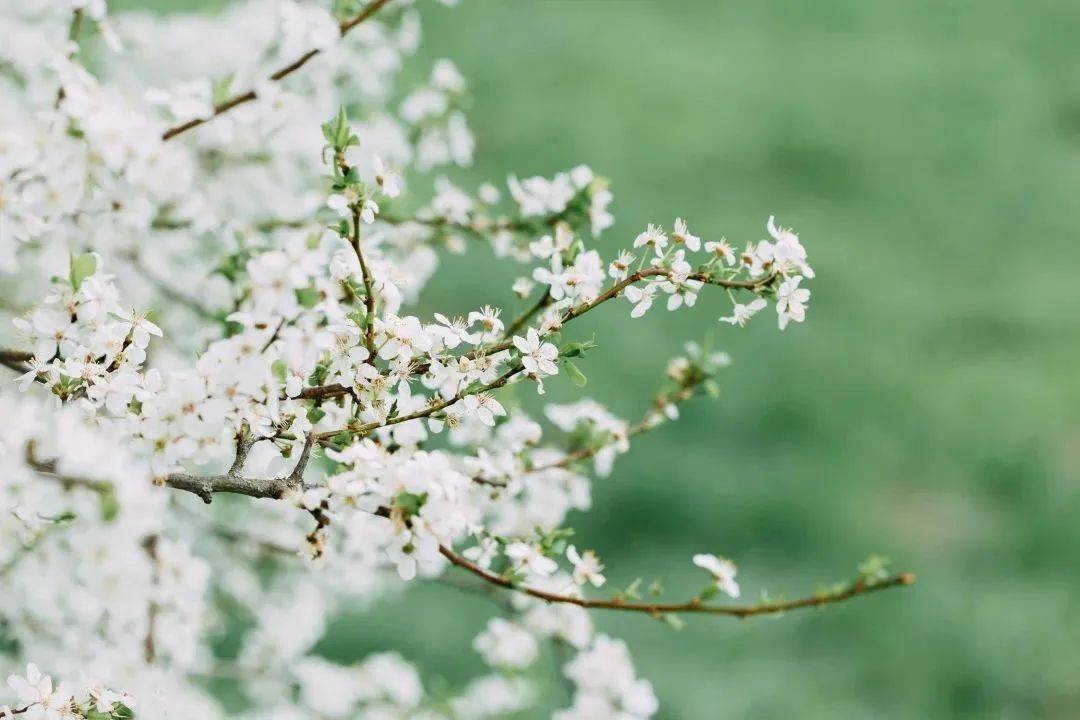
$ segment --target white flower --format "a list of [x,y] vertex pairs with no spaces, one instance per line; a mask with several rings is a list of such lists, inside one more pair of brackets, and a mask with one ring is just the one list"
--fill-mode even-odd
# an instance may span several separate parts
[[179,83],[170,90],[152,89],[146,92],[146,100],[152,104],[166,107],[173,118],[180,123],[195,119],[208,119],[214,115],[214,107],[212,103],[212,86],[209,80],[205,79]]
[[373,162],[375,173],[375,180],[386,196],[390,198],[395,198],[399,196],[401,192],[401,177],[398,173],[387,166],[379,155],[373,157]]
[[467,412],[476,417],[485,425],[493,428],[495,424],[495,417],[500,416],[505,416],[506,412],[502,405],[493,397],[486,393],[476,393],[465,397],[462,402]]
[[776,242],[772,247],[772,255],[778,269],[786,275],[799,274],[809,278],[814,278],[814,272],[806,262],[807,254],[798,237],[792,230],[780,227],[775,224],[774,217],[770,216],[767,222],[767,230]]
[[554,375],[558,373],[556,361],[559,355],[558,348],[553,344],[542,341],[538,333],[534,328],[529,328],[525,338],[516,335],[513,339],[513,344],[522,354],[521,360],[526,372],[534,376],[539,377]]
[[574,567],[573,573],[574,581],[579,585],[590,583],[597,588],[605,582],[605,577],[601,572],[604,568],[596,554],[590,550],[585,551],[584,554],[579,555],[575,546],[571,545],[566,549],[566,555]]
[[805,318],[805,304],[810,298],[810,290],[798,287],[803,277],[797,276],[783,281],[777,291],[776,302],[776,307],[778,315],[779,327],[782,331],[790,321],[803,322]]
[[723,261],[726,265],[731,266],[736,263],[736,257],[732,247],[724,238],[719,241],[709,241],[704,244],[705,251],[714,254]]
[[483,183],[478,190],[478,196],[485,204],[492,205],[499,203],[501,198],[501,193],[492,183]]
[[638,318],[644,315],[649,309],[653,303],[655,296],[657,287],[654,283],[650,283],[643,286],[631,285],[626,288],[626,297],[634,306],[630,316],[633,318]]
[[474,649],[481,654],[486,662],[493,667],[520,670],[532,664],[538,656],[538,644],[532,633],[516,623],[500,618],[494,618],[489,621],[485,631],[476,637],[473,644]]
[[667,309],[671,311],[676,310],[684,304],[689,307],[695,306],[698,293],[704,284],[701,280],[691,279],[692,267],[685,259],[684,252],[681,248],[675,254],[670,263],[671,272],[668,279],[659,283],[661,289],[670,294],[667,303]]
[[163,333],[160,327],[155,324],[144,317],[132,312],[130,316],[126,319],[129,324],[129,331],[132,337],[132,342],[136,347],[145,349],[149,345],[150,336],[162,337]]
[[672,237],[673,241],[678,244],[685,244],[687,248],[693,251],[698,251],[701,247],[701,241],[699,237],[690,233],[685,222],[682,218],[676,218]]
[[489,536],[484,536],[478,540],[478,545],[465,549],[463,555],[480,567],[486,569],[490,567],[493,560],[498,553],[499,545],[495,539]]
[[530,295],[535,287],[535,283],[527,277],[520,277],[515,280],[511,289],[519,297],[524,299]]
[[472,345],[479,343],[479,334],[467,332],[473,322],[458,318],[451,320],[440,313],[435,313],[434,317],[441,324],[430,326],[431,330],[442,339],[444,346],[449,349],[455,348],[462,342]]
[[65,713],[65,709],[70,701],[70,695],[54,689],[51,678],[47,675],[42,674],[34,663],[28,663],[25,677],[11,675],[8,679],[8,684],[16,694],[20,705],[30,707],[24,716],[30,720],[59,720]]
[[599,237],[603,230],[611,227],[614,223],[614,217],[607,209],[613,199],[613,195],[609,190],[602,188],[590,188],[591,197],[589,210],[590,226],[593,237]]
[[466,86],[465,79],[452,61],[444,58],[437,60],[433,67],[431,75],[431,84],[438,88],[452,92],[457,93],[464,91]]
[[331,195],[327,201],[327,207],[333,210],[343,217],[350,217],[352,212],[352,206],[361,198],[353,187],[347,187],[340,193]]
[[552,575],[558,568],[557,563],[543,554],[539,547],[529,543],[518,541],[507,546],[505,555],[515,562],[515,566],[526,571],[531,575],[542,578]]
[[720,321],[744,327],[750,318],[758,312],[767,306],[767,302],[761,298],[757,298],[747,304],[742,304],[736,303],[733,307],[731,316],[720,318]]
[[377,203],[371,199],[367,199],[362,202],[360,213],[360,217],[363,222],[367,224],[373,223],[379,211],[379,207]]
[[626,279],[629,273],[629,269],[635,258],[628,250],[621,250],[616,258],[610,264],[608,270],[608,275],[612,278],[620,281]]
[[387,556],[395,565],[400,578],[406,581],[414,579],[421,568],[426,571],[440,563],[439,547],[437,539],[429,533],[420,533],[405,531],[396,535],[393,542],[386,549]]
[[471,327],[475,323],[479,323],[483,329],[481,336],[481,341],[489,341],[499,336],[503,332],[504,324],[499,318],[501,312],[499,309],[486,306],[479,311],[470,311],[467,321]]
[[718,589],[733,598],[738,598],[740,594],[740,588],[735,579],[737,567],[732,561],[709,554],[698,554],[693,556],[693,563],[709,572],[713,577]]
[[667,246],[668,240],[667,236],[659,226],[649,224],[646,230],[639,234],[635,239],[633,245],[634,248],[646,246],[652,247],[658,255],[662,254],[663,248]]
[[59,378],[59,373],[48,363],[34,356],[28,361],[29,371],[22,375],[16,378],[21,392],[28,390],[34,382],[40,378],[48,385],[54,384]]

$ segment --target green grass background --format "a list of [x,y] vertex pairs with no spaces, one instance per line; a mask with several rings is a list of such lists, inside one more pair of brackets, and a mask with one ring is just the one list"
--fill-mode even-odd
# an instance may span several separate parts
[[[777,333],[771,311],[743,332],[716,323],[726,301],[709,293],[693,311],[668,314],[661,308],[631,325],[626,303],[610,306],[572,326],[573,337],[596,332],[602,346],[581,365],[591,379],[587,391],[630,419],[640,416],[670,353],[705,330],[734,357],[720,400],[687,406],[681,421],[640,439],[611,478],[595,483],[595,511],[574,519],[580,545],[596,548],[608,564],[613,585],[659,577],[676,597],[698,589],[691,553],[709,549],[738,559],[745,593],[804,594],[820,582],[844,579],[871,550],[920,575],[918,585],[834,608],[769,620],[693,619],[681,633],[641,617],[596,615],[600,627],[629,640],[641,673],[653,681],[662,701],[661,718],[1070,718],[1080,716],[1080,511],[1077,355],[1080,343],[1076,234],[1080,219],[1080,3],[1060,1],[845,0],[725,2],[562,0],[467,0],[456,10],[422,1],[426,36],[416,76],[440,56],[453,58],[470,80],[479,146],[475,169],[454,175],[467,184],[512,173],[548,175],[584,161],[613,180],[618,222],[601,243],[606,252],[627,244],[643,224],[685,216],[705,239],[759,240],[770,212],[800,233],[817,271],[807,324]],[[490,612],[482,601],[432,585],[339,621],[322,651],[344,661],[374,650],[399,649],[424,668],[429,684],[457,683],[482,670],[468,644]],[[423,305],[462,312],[488,302],[509,302],[508,283],[516,270],[481,253],[449,259]],[[567,701],[553,674],[546,695],[553,706]],[[551,383],[554,398],[572,398],[577,390],[564,381]]]

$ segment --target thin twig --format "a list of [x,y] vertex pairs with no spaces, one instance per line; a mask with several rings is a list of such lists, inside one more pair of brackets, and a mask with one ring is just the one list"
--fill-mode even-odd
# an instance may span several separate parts
[[859,579],[838,590],[819,593],[798,600],[766,602],[755,605],[712,605],[704,603],[697,597],[682,603],[659,603],[629,602],[619,597],[611,599],[589,599],[550,592],[518,585],[506,578],[480,567],[444,545],[440,545],[440,553],[453,564],[460,567],[492,584],[551,603],[571,604],[588,609],[602,609],[644,613],[656,618],[671,613],[692,613],[720,615],[742,618],[761,615],[772,615],[803,608],[818,607],[845,601],[855,597],[895,587],[911,585],[916,581],[913,573],[904,573],[874,582]]
[[318,442],[326,442],[342,432],[347,432],[360,436],[365,436],[377,429],[427,417],[448,407],[468,396],[485,392],[503,387],[516,375],[524,369],[521,365],[516,365],[505,372],[492,382],[478,388],[459,392],[449,399],[440,400],[430,404],[426,408],[404,415],[398,415],[382,421],[374,421],[356,426],[350,426],[320,433],[318,437]]
[[[208,122],[214,118],[228,112],[239,105],[254,101],[257,97],[257,92],[253,89],[240,94],[235,95],[215,106],[213,114],[208,118],[197,118],[170,128],[163,133],[162,140],[167,141],[185,132]],[[372,16],[391,0],[374,0],[365,9],[356,16],[339,24],[340,33],[342,37],[355,27]],[[273,73],[269,79],[274,82],[278,82],[302,67],[322,51],[313,48],[292,62]]]
[[512,337],[515,334],[534,316],[548,306],[553,301],[549,291],[545,291],[534,305],[529,308],[511,322],[505,329],[502,336],[505,339]]
[[353,223],[351,238],[351,243],[360,265],[365,291],[364,305],[366,310],[364,340],[368,353],[368,362],[372,364],[375,362],[376,349],[374,336],[375,300],[373,279],[361,248],[360,227],[361,221],[359,209],[354,208],[352,213]]
[[16,372],[23,373],[28,372],[30,369],[27,364],[33,357],[33,353],[19,350],[0,348],[0,364]]
[[[68,34],[68,42],[75,44],[66,57],[69,61],[73,60],[78,50],[78,46],[77,41],[83,16],[83,8],[77,8],[73,12]],[[66,95],[63,84],[58,89],[54,105],[58,109],[63,101]]]

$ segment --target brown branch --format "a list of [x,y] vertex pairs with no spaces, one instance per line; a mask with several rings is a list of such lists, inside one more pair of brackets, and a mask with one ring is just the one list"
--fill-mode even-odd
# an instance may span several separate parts
[[512,321],[510,325],[506,327],[502,335],[504,339],[510,338],[527,323],[530,319],[553,302],[549,291],[545,291],[534,305],[529,308]]
[[286,323],[286,320],[283,316],[270,336],[261,347],[260,354],[265,354],[266,352],[280,336],[281,331],[284,327]]
[[235,460],[227,473],[215,475],[198,475],[186,473],[173,473],[155,480],[160,484],[195,494],[208,504],[212,502],[214,494],[223,493],[238,494],[256,498],[280,499],[290,492],[300,489],[303,484],[303,474],[310,457],[311,450],[317,438],[314,433],[309,433],[307,437],[300,457],[295,468],[289,475],[273,478],[251,478],[240,475],[248,452],[254,442],[253,438],[243,435],[238,439]]
[[[214,107],[213,115],[209,118],[197,118],[170,128],[163,133],[162,140],[167,141],[185,132],[208,122],[214,118],[227,112],[240,105],[253,101],[257,98],[257,93],[252,89],[240,94],[234,95]],[[356,16],[339,24],[340,35],[343,37],[355,27],[369,18],[391,0],[374,0]],[[297,59],[273,73],[270,77],[271,81],[278,82],[287,76],[298,70],[321,52],[316,48],[308,51]]]
[[428,417],[456,403],[469,395],[473,395],[503,387],[516,375],[524,369],[520,364],[506,371],[495,380],[477,389],[461,391],[448,400],[441,400],[431,403],[424,409],[404,415],[398,415],[382,421],[374,421],[364,424],[326,431],[318,435],[318,441],[323,444],[342,432],[364,436],[377,429]]
[[30,368],[26,365],[33,357],[33,352],[0,348],[0,364],[14,371],[21,373],[28,372]]
[[351,389],[345,386],[338,384],[327,385],[303,388],[296,398],[306,400],[310,399],[320,401],[346,395],[350,393]]
[[440,545],[440,553],[452,563],[494,585],[530,596],[551,603],[571,604],[588,609],[601,609],[644,613],[656,618],[671,613],[692,613],[720,615],[742,618],[761,615],[772,615],[798,609],[817,607],[838,603],[860,596],[895,587],[915,584],[915,574],[904,573],[874,582],[859,579],[838,590],[818,593],[798,600],[766,602],[755,605],[709,605],[696,597],[687,602],[671,603],[630,602],[618,597],[611,599],[588,599],[545,591],[518,585],[506,578],[480,567],[444,545]]

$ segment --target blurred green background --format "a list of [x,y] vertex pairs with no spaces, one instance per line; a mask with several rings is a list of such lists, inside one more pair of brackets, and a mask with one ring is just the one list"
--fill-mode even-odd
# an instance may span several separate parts
[[[670,223],[680,214],[707,240],[724,235],[739,245],[762,238],[769,213],[800,233],[818,273],[807,323],[778,333],[771,310],[741,332],[715,321],[729,307],[719,294],[704,294],[696,309],[669,314],[660,308],[631,325],[624,301],[587,317],[569,335],[597,334],[602,346],[581,365],[591,379],[586,391],[629,419],[640,417],[671,353],[706,330],[734,357],[720,400],[692,403],[681,421],[640,439],[609,479],[595,483],[595,511],[574,519],[580,546],[595,547],[608,564],[612,585],[658,576],[676,597],[701,584],[689,555],[708,549],[737,559],[745,594],[805,594],[819,583],[844,579],[872,551],[919,575],[919,585],[821,611],[769,620],[692,619],[681,633],[642,617],[595,616],[600,627],[628,640],[641,673],[655,683],[665,718],[1072,718],[1080,715],[1080,522],[1077,352],[1080,348],[1076,231],[1080,224],[1080,3],[995,0],[677,2],[468,0],[455,10],[424,1],[425,37],[417,77],[438,57],[451,57],[470,81],[479,147],[475,169],[453,175],[467,186],[511,173],[549,175],[583,161],[613,180],[617,225],[604,236],[603,251],[625,246],[646,222]],[[322,651],[344,661],[380,649],[398,649],[423,667],[430,684],[461,682],[482,670],[468,646],[490,612],[482,602],[436,585],[341,620]],[[424,305],[462,312],[488,302],[509,302],[508,283],[518,269],[481,254],[448,260],[446,278],[433,283]],[[566,381],[550,383],[552,398],[571,399],[577,390]],[[548,696],[555,707],[567,700],[552,672]]]

